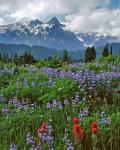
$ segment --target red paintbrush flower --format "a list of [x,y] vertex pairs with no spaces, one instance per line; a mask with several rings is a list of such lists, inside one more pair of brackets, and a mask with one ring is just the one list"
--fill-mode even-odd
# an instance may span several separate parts
[[97,134],[98,133],[98,129],[94,127],[92,127],[91,131],[93,134]]
[[44,133],[45,131],[45,129],[41,128],[40,127],[37,131],[38,135],[40,133]]
[[46,129],[47,125],[46,123],[42,123],[42,124],[41,128]]
[[81,139],[85,138],[86,135],[84,129],[80,129],[80,137]]
[[74,125],[73,128],[73,132],[75,140],[79,140],[80,138],[80,126],[78,125]]
[[74,127],[74,130],[73,130],[75,141],[77,142],[82,139],[85,138],[86,135],[84,129],[80,128],[80,126],[78,125],[74,125],[73,129]]
[[91,125],[92,127],[97,128],[98,127],[97,122],[92,122]]
[[74,117],[73,119],[73,123],[74,125],[78,124],[79,121],[78,118]]
[[79,125],[77,124],[73,126],[74,133],[79,133],[80,129],[81,129]]
[[75,142],[79,143],[78,142],[82,139],[85,138],[86,135],[84,129],[80,128],[80,126],[78,124],[73,126],[73,131]]
[[45,133],[46,132],[47,124],[46,123],[42,123],[41,128],[38,128],[37,132],[38,134],[41,133]]

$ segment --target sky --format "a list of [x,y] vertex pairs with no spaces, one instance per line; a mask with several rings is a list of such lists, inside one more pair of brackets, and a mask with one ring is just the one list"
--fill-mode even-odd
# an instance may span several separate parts
[[30,20],[38,18],[42,21],[48,21],[51,17],[56,16],[62,22],[66,24],[65,30],[69,30],[75,32],[106,32],[111,34],[114,36],[120,36],[120,0],[0,0],[0,25],[12,23],[16,22],[20,20]]

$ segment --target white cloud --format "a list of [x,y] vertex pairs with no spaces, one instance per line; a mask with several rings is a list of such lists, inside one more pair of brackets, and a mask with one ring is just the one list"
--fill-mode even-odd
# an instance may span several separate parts
[[0,24],[3,24],[4,22],[3,18],[0,18]]
[[[110,0],[74,0],[76,1],[70,0],[0,0],[0,12],[2,12],[4,20],[5,19],[6,23],[9,19],[10,17],[12,21],[13,20],[17,20],[23,18],[23,17],[34,18],[38,17],[44,19],[48,17],[48,16],[57,15],[63,15],[63,16],[67,14],[71,14],[77,11],[87,9],[93,9],[97,6],[103,3],[105,4],[110,2]],[[7,15],[8,20],[6,18]]]
[[[39,19],[45,21],[48,19],[52,16],[58,16],[64,18],[64,20],[67,24],[67,29],[71,30],[72,31],[93,31],[108,32],[113,34],[114,35],[119,35],[120,33],[120,9],[116,9],[114,10],[106,8],[105,9],[105,5],[110,4],[111,0],[0,0],[0,24],[15,22],[26,17],[30,19],[41,18]],[[103,8],[96,9],[101,6]]]
[[89,11],[89,13],[84,14],[80,12],[78,13],[72,14],[74,15],[69,15],[65,17],[65,20],[67,24],[66,29],[69,30],[78,32],[82,31],[83,32],[92,32],[90,31],[99,32],[106,32],[111,34],[115,36],[120,36],[120,9],[115,10],[111,10],[106,8],[102,8],[100,9],[96,9],[93,11]]

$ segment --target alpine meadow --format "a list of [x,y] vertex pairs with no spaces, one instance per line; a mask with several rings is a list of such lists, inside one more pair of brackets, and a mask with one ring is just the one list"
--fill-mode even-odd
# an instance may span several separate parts
[[75,1],[69,0],[12,0],[8,1],[0,0],[0,150],[120,150],[120,0],[76,0]]

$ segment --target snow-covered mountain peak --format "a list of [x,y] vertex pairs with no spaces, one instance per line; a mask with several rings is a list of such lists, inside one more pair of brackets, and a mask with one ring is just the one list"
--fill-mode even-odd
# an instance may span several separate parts
[[36,26],[37,25],[43,24],[43,22],[38,19],[34,19],[36,20],[32,20],[30,21],[30,25]]
[[0,25],[0,43],[6,43],[20,44],[39,45],[58,49],[62,49],[75,50],[83,49],[87,46],[93,45],[97,46],[97,47],[105,44],[108,42],[115,42],[117,39],[117,37],[113,37],[112,35],[106,33],[90,32],[85,32],[87,33],[81,32],[73,32],[64,30],[65,25],[59,22],[59,20],[55,17],[54,16],[51,20],[46,23],[41,22],[39,19],[32,20],[28,22],[19,22],[7,25]]
[[51,18],[48,22],[48,24],[52,25],[50,24],[56,25],[60,25],[60,23],[58,19],[56,18],[58,17],[55,17]]

